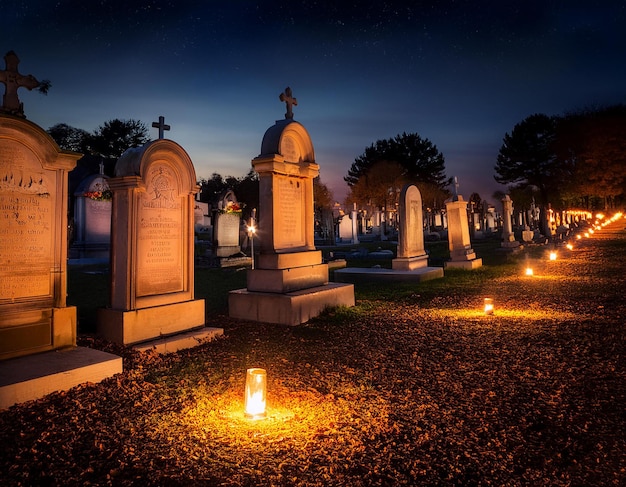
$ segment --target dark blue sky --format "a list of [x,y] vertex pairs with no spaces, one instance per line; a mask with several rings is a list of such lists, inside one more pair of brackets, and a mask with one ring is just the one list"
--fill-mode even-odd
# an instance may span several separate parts
[[20,72],[53,81],[49,95],[19,90],[28,119],[46,128],[61,122],[90,131],[112,118],[139,119],[149,127],[162,114],[173,129],[165,135],[183,146],[192,158],[199,178],[213,174],[243,176],[259,153],[263,132],[286,112],[277,96],[289,85],[298,101],[294,118],[306,127],[312,138],[323,180],[341,201],[347,190],[343,179],[353,161],[374,141],[413,131],[435,144],[445,157],[448,176],[459,176],[460,191],[467,199],[473,191],[488,199],[499,186],[493,180],[495,161],[505,133],[534,112],[555,115],[585,107],[626,102],[626,1],[614,0],[591,2],[574,0],[476,1],[313,1],[291,2],[263,1],[152,1],[112,0],[30,1],[4,0],[0,15],[0,55],[13,49],[21,59]]

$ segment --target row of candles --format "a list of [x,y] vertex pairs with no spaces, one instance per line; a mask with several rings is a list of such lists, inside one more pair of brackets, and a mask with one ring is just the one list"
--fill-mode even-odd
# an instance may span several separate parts
[[[616,221],[622,217],[622,213],[618,212],[612,217],[606,220],[604,215],[600,213],[596,214],[596,219],[592,226],[586,231],[583,234],[585,238],[590,238],[595,232]],[[493,315],[494,311],[494,305],[493,298],[484,298],[484,315]],[[549,261],[557,261],[557,254],[556,250],[549,251]],[[525,269],[525,276],[533,276],[534,272],[532,266],[527,266]],[[571,251],[574,247],[572,243],[567,243],[565,247]],[[584,237],[577,233],[576,239],[580,240]]]
[[[244,405],[245,417],[254,420],[266,418],[267,390],[267,376],[265,368],[248,368],[246,374],[245,397],[245,401]],[[612,218],[604,220],[604,215],[600,214],[596,215],[596,221],[588,231],[584,232],[585,238],[589,238],[594,232],[599,230],[622,217],[622,213],[616,213]],[[484,300],[484,315],[494,315],[494,299],[487,296]],[[248,228],[251,238],[255,236],[254,217],[253,217]],[[557,258],[557,254],[554,250],[549,253],[549,260],[554,262]],[[533,271],[532,267],[527,267],[524,273],[528,276],[533,276]],[[569,243],[565,246],[569,250],[573,250],[573,245]],[[575,238],[582,239],[579,233]]]

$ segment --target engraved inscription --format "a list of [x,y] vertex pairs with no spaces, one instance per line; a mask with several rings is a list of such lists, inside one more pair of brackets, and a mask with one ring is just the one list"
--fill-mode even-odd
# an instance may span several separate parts
[[277,213],[274,220],[274,233],[275,243],[277,248],[284,248],[297,247],[305,245],[304,220],[304,185],[300,179],[280,176],[276,176],[276,190],[274,203],[277,209]]
[[53,265],[54,242],[52,237],[54,216],[54,199],[49,192],[49,187],[54,187],[53,180],[54,175],[48,175],[49,171],[42,170],[41,165],[34,155],[19,144],[7,140],[0,150],[0,160],[2,164],[0,174],[0,300],[52,295],[50,270]]
[[171,168],[164,164],[155,164],[150,168],[147,178],[147,191],[140,196],[137,253],[138,260],[137,275],[137,296],[156,295],[182,291],[184,279],[183,270],[184,266],[183,253],[184,241],[182,228],[183,214],[175,178]]
[[239,246],[239,234],[241,222],[241,218],[239,216],[230,214],[219,214],[217,220],[217,240],[218,246]]

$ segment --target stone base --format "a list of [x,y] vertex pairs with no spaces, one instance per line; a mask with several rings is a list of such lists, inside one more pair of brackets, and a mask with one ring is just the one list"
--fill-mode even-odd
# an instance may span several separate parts
[[205,322],[205,303],[202,299],[129,311],[125,311],[103,308],[98,309],[98,335],[112,342],[124,345],[134,344],[149,340],[156,339],[202,326]]
[[240,246],[218,246],[215,250],[215,255],[218,257],[228,257],[232,256],[241,252],[241,250]]
[[411,271],[426,267],[428,266],[428,256],[429,255],[425,254],[420,256],[408,257],[403,258],[399,257],[392,260],[392,269],[394,270]]
[[244,256],[246,257],[228,257],[219,259],[219,267],[229,267],[250,266],[252,262],[251,257]]
[[133,348],[141,352],[154,351],[159,354],[164,354],[173,353],[184,349],[193,348],[223,335],[223,328],[206,327],[201,329],[191,331],[139,344]]
[[96,383],[114,375],[122,372],[122,358],[112,354],[93,349],[80,347],[61,350],[46,352],[25,357],[15,358],[0,362],[0,409],[5,409],[15,404],[37,399],[53,392],[67,390],[77,385],[87,382]]
[[388,283],[409,282],[420,282],[444,277],[443,267],[422,267],[414,270],[400,270],[377,268],[346,268],[335,271],[334,279],[339,282],[363,283],[364,282],[384,282]]
[[467,270],[471,270],[482,266],[482,258],[476,258],[478,259],[459,261],[448,261],[444,263],[444,268],[455,268]]
[[328,264],[317,264],[297,267],[272,269],[260,268],[249,270],[247,274],[247,289],[252,292],[287,293],[298,291],[326,285],[328,282]]
[[517,248],[521,246],[520,242],[519,242],[515,240],[511,241],[504,241],[501,243],[501,247],[504,248],[508,248],[513,249]]
[[354,286],[350,284],[327,283],[326,285],[288,293],[253,292],[246,289],[234,290],[229,293],[229,317],[265,323],[281,324],[293,326],[304,323],[318,315],[328,308],[339,306],[346,306],[350,307],[355,305]]
[[0,314],[0,332],[0,360],[9,359],[48,351],[76,346],[77,310],[75,306],[68,306],[61,308],[45,308],[37,310],[28,310],[17,313],[4,313]]

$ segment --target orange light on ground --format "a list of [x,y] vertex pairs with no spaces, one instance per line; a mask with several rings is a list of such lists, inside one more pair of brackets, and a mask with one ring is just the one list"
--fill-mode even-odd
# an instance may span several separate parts
[[574,248],[572,244],[568,243],[566,246],[567,249],[569,250],[573,250],[573,248]]
[[493,299],[491,298],[484,298],[484,311],[485,315],[492,315],[494,312],[494,308]]
[[266,373],[265,369],[259,368],[252,368],[247,369],[245,391],[245,417],[252,419],[261,419],[266,417],[266,401],[267,397],[266,384]]
[[581,235],[576,235],[576,239],[580,240],[582,238]]
[[555,261],[557,258],[557,253],[555,251],[551,251],[549,255],[549,260],[551,261]]
[[533,273],[533,269],[531,267],[527,267],[525,271],[525,275],[530,276],[531,276],[535,273]]

